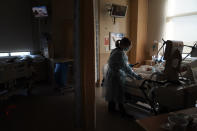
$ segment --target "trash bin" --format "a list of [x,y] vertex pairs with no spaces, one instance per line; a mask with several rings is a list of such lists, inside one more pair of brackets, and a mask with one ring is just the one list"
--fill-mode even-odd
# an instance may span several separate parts
[[69,63],[67,62],[63,63],[56,63],[55,66],[55,72],[54,70],[55,75],[55,79],[56,83],[60,86],[66,86],[67,82],[68,69]]

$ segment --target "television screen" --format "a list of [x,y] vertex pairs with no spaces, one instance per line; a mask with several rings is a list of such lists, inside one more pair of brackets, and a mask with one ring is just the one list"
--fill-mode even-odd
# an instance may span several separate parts
[[126,15],[127,10],[127,6],[118,5],[114,4],[112,4],[112,7],[111,16],[116,17],[125,17]]
[[45,6],[36,6],[38,7],[33,7],[32,9],[34,16],[34,17],[38,18],[43,17],[47,17],[48,16],[47,7]]

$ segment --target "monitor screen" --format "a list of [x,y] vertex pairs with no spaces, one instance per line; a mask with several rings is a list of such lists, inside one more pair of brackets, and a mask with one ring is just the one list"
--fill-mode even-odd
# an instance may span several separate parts
[[47,7],[45,6],[35,6],[37,7],[33,7],[32,9],[34,16],[34,17],[38,18],[43,17],[47,17],[48,16]]
[[118,5],[114,4],[112,4],[112,7],[111,16],[116,17],[125,17],[126,15],[127,10],[127,6]]

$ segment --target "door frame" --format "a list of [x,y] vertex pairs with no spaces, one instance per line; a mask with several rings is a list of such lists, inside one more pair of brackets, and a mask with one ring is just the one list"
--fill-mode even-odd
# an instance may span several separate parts
[[74,33],[74,60],[75,60],[74,64],[75,74],[74,73],[75,81],[75,121],[76,127],[81,128],[87,131],[92,131],[95,129],[96,123],[95,117],[96,118],[95,112],[96,108],[95,103],[95,45],[94,18],[94,11],[93,6],[94,1],[92,0],[75,0],[75,12]]

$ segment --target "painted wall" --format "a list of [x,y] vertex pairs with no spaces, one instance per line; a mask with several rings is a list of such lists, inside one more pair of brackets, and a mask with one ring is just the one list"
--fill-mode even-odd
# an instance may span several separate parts
[[6,52],[15,51],[23,51],[36,50],[38,46],[39,45],[34,45],[32,35],[32,15],[31,4],[31,0],[3,0],[5,1],[1,1],[0,8],[0,18],[1,16],[0,25],[0,51]]
[[131,33],[131,40],[133,44],[133,46],[129,54],[129,59],[131,64],[139,63],[138,67],[139,66],[143,64],[144,64],[145,59],[146,55],[146,51],[145,53],[147,42],[147,30],[148,12],[148,1],[146,0],[132,0],[131,3],[131,24],[131,29],[130,27]]
[[[166,8],[167,0],[149,0],[148,5],[148,32],[147,43],[148,41],[147,52],[151,51],[150,50],[152,44],[153,46],[154,40],[155,40],[159,42],[162,42],[162,38],[164,38],[164,31],[166,19],[165,18],[166,14],[165,11],[166,13]],[[148,56],[149,60],[151,57],[152,56]]]
[[136,62],[139,62],[140,64],[144,64],[144,62],[146,59],[146,54],[147,38],[147,31],[148,15],[148,1],[146,0],[138,0],[138,12],[137,33],[137,40],[136,57]]
[[[124,33],[128,38],[130,35],[130,4],[130,0],[100,0],[100,12],[99,10],[100,16],[99,14],[100,20],[100,79],[102,79],[102,69],[104,65],[105,64],[106,64],[110,54],[110,51],[106,51],[106,47],[104,45],[104,38],[109,36],[109,32],[120,33]],[[126,17],[122,18],[117,18],[115,24],[113,24],[112,18],[107,11],[107,4],[111,4],[111,3],[123,5],[128,5],[128,9]]]

